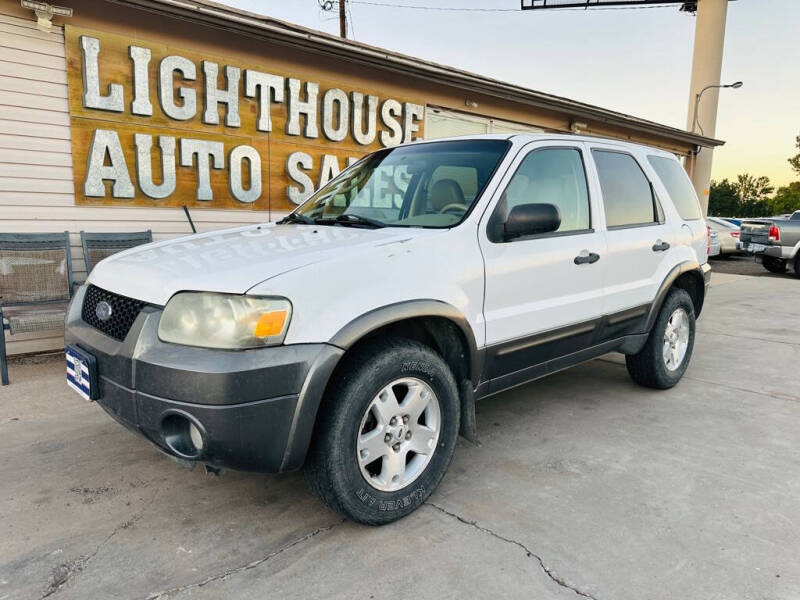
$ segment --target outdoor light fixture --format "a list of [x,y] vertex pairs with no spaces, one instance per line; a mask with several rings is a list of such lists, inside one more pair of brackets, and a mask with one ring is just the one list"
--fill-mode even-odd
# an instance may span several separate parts
[[737,81],[731,84],[723,84],[709,85],[703,88],[700,92],[696,94],[694,106],[692,126],[692,132],[695,132],[696,127],[699,127],[701,134],[705,135],[698,121],[698,107],[702,94],[707,90],[716,88],[718,89],[725,88],[740,89],[743,85],[743,81]]
[[466,99],[464,104],[468,107],[473,108],[478,108],[479,104],[475,101],[474,100]]
[[21,6],[35,12],[37,19],[37,29],[48,32],[52,29],[52,20],[53,16],[71,17],[73,13],[73,9],[68,7],[56,6],[51,5],[45,2],[40,2],[29,0],[21,0]]

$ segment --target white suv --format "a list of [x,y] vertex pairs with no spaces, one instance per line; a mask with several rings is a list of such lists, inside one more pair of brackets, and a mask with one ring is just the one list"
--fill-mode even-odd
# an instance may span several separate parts
[[677,384],[687,367],[709,277],[707,229],[693,188],[675,156],[657,149],[597,138],[545,134],[479,136],[418,143],[377,151],[353,165],[279,223],[236,228],[142,246],[104,259],[76,295],[67,318],[67,382],[87,399],[97,400],[109,414],[179,460],[208,466],[274,472],[304,467],[311,487],[330,507],[358,522],[382,525],[412,512],[434,491],[448,467],[459,434],[476,437],[474,401],[614,350],[625,354],[630,375],[641,385],[665,389]]

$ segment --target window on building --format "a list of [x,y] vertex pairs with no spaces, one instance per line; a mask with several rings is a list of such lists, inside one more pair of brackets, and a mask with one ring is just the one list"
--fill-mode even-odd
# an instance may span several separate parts
[[664,185],[678,212],[683,220],[693,220],[700,219],[702,215],[695,191],[683,167],[676,161],[668,158],[656,156],[648,156],[648,160]]
[[447,137],[493,133],[542,133],[543,129],[524,124],[489,118],[474,114],[429,107],[426,111],[426,120],[424,133],[427,140]]
[[609,227],[621,227],[654,223],[659,221],[658,213],[650,184],[638,163],[631,155],[614,151],[592,150],[603,195],[607,225]]
[[591,228],[589,198],[584,167],[581,152],[573,148],[545,148],[532,151],[522,162],[510,181],[502,197],[498,207],[502,220],[515,206],[528,203],[547,203],[555,205],[559,209],[561,224],[557,232],[572,232],[586,230]]

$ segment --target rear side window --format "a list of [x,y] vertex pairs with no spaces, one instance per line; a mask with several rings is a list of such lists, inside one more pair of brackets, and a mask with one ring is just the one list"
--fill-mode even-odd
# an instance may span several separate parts
[[685,220],[696,220],[701,218],[701,213],[694,189],[685,171],[677,161],[668,158],[655,156],[648,156],[648,160],[667,190],[681,218]]
[[659,221],[658,213],[650,184],[640,166],[631,155],[614,151],[592,150],[603,195],[607,225],[609,227],[622,227],[655,223]]

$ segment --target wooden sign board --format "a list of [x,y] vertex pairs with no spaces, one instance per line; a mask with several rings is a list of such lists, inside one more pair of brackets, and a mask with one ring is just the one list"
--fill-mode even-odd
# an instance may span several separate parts
[[229,64],[224,57],[66,25],[65,33],[76,203],[85,205],[216,208],[259,210],[290,210],[352,162],[367,152],[422,137],[424,106],[420,101],[390,97],[376,89],[349,88],[346,80],[324,71],[305,79],[271,68],[267,59],[251,64]]

